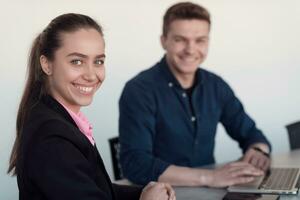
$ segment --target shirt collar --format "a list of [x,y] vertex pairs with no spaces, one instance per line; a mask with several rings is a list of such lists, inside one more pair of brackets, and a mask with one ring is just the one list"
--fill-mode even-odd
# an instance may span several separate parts
[[59,102],[55,99],[52,97],[48,95],[46,95],[42,97],[42,101],[45,103],[57,112],[59,113],[70,122],[79,128],[80,132],[84,134],[88,139],[91,143],[93,146],[95,143],[92,132],[92,126],[87,119],[81,112],[77,113],[75,113],[66,107],[63,103]]
[[96,144],[95,143],[93,136],[92,130],[92,126],[90,122],[88,120],[84,115],[83,113],[79,111],[78,113],[74,113],[72,110],[68,109],[65,105],[61,103],[62,105],[67,111],[75,122],[78,127],[83,134],[88,138],[92,145]]

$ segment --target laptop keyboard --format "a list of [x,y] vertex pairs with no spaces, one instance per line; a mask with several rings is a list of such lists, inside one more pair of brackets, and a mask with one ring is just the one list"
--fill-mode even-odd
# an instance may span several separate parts
[[288,190],[292,189],[294,183],[298,173],[299,169],[300,168],[271,168],[270,174],[265,178],[260,186],[261,189],[283,190]]

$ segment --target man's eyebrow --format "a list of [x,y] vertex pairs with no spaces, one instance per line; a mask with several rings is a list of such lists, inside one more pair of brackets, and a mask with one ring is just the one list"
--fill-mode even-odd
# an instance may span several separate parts
[[97,55],[96,58],[105,58],[107,56],[104,54],[99,54],[101,55]]
[[[209,36],[200,36],[198,37],[194,38],[197,40],[209,40]],[[190,40],[186,37],[181,35],[174,35],[174,38],[179,38],[183,40]]]
[[201,37],[197,37],[200,39],[209,39],[209,36],[199,36]]
[[177,34],[175,34],[174,37],[186,38],[184,36]]

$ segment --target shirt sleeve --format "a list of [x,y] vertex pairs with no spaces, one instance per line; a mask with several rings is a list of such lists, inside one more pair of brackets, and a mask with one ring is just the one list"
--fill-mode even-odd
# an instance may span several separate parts
[[111,200],[113,195],[108,193],[110,186],[110,182],[105,183],[105,170],[99,175],[103,177],[102,188],[97,185],[93,173],[94,175],[96,169],[86,158],[77,146],[71,141],[64,137],[59,136],[63,134],[51,134],[60,131],[68,132],[71,134],[75,134],[68,128],[58,123],[46,123],[38,132],[40,135],[45,134],[45,136],[35,138],[35,142],[28,154],[28,158],[25,168],[29,178],[35,186],[39,188],[45,199],[60,200],[64,199],[81,200],[83,199],[88,200]]
[[151,181],[157,181],[158,177],[163,173],[170,164],[158,158],[153,155],[153,141],[155,137],[156,115],[155,95],[151,91],[151,85],[135,80],[126,84],[119,102],[119,109],[120,113],[119,120],[119,129],[121,149],[120,150],[120,158],[123,175],[134,183],[144,185]]
[[218,94],[220,94],[220,99],[222,107],[221,122],[229,135],[232,138],[238,142],[244,153],[252,144],[257,143],[263,143],[268,145],[271,150],[271,146],[269,142],[262,132],[256,126],[254,121],[245,111],[242,104],[236,96],[228,84],[222,80],[220,80],[218,88],[219,88]]

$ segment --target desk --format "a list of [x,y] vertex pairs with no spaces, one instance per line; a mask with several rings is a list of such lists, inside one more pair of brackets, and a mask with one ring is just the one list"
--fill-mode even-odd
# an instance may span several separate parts
[[[174,187],[176,194],[177,200],[222,200],[227,191],[224,189],[207,188],[201,187]],[[276,167],[285,166],[294,166],[299,167],[300,165],[300,150],[295,150],[284,154],[280,154],[273,157],[272,160],[272,166]],[[296,195],[282,195],[280,199],[281,200],[300,200],[300,194]]]

